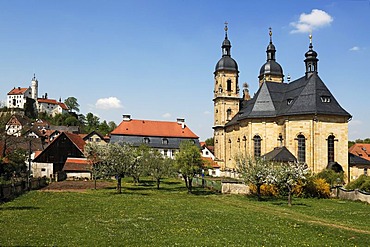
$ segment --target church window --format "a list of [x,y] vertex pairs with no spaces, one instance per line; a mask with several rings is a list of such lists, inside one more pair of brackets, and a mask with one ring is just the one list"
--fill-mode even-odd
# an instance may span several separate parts
[[231,120],[231,112],[232,112],[230,108],[227,110],[227,120]]
[[327,140],[328,144],[328,163],[333,162],[334,162],[334,143],[335,139],[334,135],[330,135]]
[[301,134],[297,136],[298,146],[298,162],[303,163],[305,163],[305,157],[306,159],[305,154],[306,149],[305,142],[305,136]]
[[232,82],[229,78],[229,80],[227,80],[227,90],[228,92],[232,91]]
[[254,146],[254,157],[260,157],[261,155],[261,137],[259,135],[255,135],[253,138]]

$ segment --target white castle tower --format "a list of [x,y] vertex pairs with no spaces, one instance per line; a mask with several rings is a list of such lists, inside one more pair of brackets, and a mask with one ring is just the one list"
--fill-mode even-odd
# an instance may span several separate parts
[[33,79],[32,77],[31,88],[31,95],[32,99],[34,99],[37,103],[38,93],[38,81],[35,76],[35,73]]

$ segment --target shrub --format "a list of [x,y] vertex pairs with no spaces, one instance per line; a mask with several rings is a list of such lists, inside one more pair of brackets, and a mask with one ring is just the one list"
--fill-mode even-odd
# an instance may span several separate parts
[[302,195],[305,197],[320,198],[329,198],[330,196],[331,191],[330,190],[330,186],[325,179],[316,177],[310,177],[307,181],[306,185],[304,187]]
[[334,186],[338,184],[338,181],[340,184],[344,184],[344,173],[342,172],[338,172],[338,173],[331,169],[325,169],[316,175],[317,178],[321,178],[325,180],[330,186]]
[[346,187],[346,189],[359,189],[368,192],[370,192],[370,177],[367,176],[363,174],[364,175],[359,176],[356,180],[350,182]]
[[[275,185],[267,184],[263,184],[260,189],[261,191],[261,195],[264,196],[273,196],[275,197],[279,195],[279,191],[277,187]],[[249,184],[250,193],[254,195],[257,195],[257,187],[253,184]]]

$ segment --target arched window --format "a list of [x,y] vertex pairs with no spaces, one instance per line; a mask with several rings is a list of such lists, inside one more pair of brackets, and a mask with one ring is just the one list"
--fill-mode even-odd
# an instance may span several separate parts
[[330,135],[327,140],[328,144],[328,164],[332,162],[334,162],[334,143],[335,139],[334,135]]
[[260,157],[261,155],[261,137],[259,135],[255,135],[253,138],[254,144],[254,157]]
[[232,112],[230,108],[227,110],[227,120],[231,120],[231,112]]
[[301,134],[297,136],[298,146],[298,162],[303,163],[305,163],[306,162],[305,157],[306,159],[305,154],[306,150],[305,141],[305,136]]
[[229,80],[227,80],[227,90],[228,92],[232,91],[232,82],[229,78]]

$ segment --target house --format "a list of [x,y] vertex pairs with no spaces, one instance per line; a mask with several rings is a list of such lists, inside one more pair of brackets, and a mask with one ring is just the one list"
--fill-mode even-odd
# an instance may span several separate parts
[[15,86],[7,95],[7,107],[10,108],[17,108],[24,109],[24,105],[26,104],[27,100],[27,99],[31,97],[31,88],[23,88],[19,87],[15,88]]
[[37,101],[37,109],[39,113],[43,112],[53,117],[58,114],[63,114],[68,112],[68,108],[65,104],[60,101],[62,100],[57,101],[54,99],[48,99],[46,95],[45,98],[38,98]]
[[347,173],[348,169],[348,123],[351,119],[351,115],[344,109],[340,105],[318,74],[318,54],[313,48],[312,35],[310,35],[308,51],[304,55],[302,66],[305,70],[305,75],[291,82],[289,77],[284,81],[283,67],[276,61],[276,48],[272,40],[272,31],[268,32],[270,41],[266,49],[267,59],[259,71],[258,82],[259,88],[252,98],[247,85],[243,85],[243,97],[239,96],[239,71],[237,62],[231,56],[231,43],[228,37],[228,29],[225,25],[225,36],[222,46],[222,56],[215,66],[213,99],[214,105],[214,148],[215,161],[221,166],[221,170],[235,170],[236,164],[233,157],[238,154],[243,154],[253,157],[260,157],[282,147],[290,152],[298,162],[307,164],[312,172],[317,173],[330,166],[334,163]]
[[34,74],[34,76],[31,82],[31,87],[25,88],[18,87],[14,87],[7,95],[7,107],[11,109],[12,108],[14,108],[25,109],[25,105],[27,101],[27,100],[32,99],[34,100],[34,103],[37,99],[38,82],[37,80]]
[[369,175],[370,165],[370,144],[362,143],[355,143],[354,145],[349,148],[349,153],[350,173],[351,179],[355,179],[362,175],[362,174]]
[[17,136],[18,137],[22,135],[22,134],[30,129],[32,125],[31,126],[31,121],[28,117],[17,114],[13,114],[7,123],[5,127],[6,129],[6,134],[9,135]]
[[152,148],[159,150],[163,155],[172,158],[174,158],[175,153],[179,150],[181,141],[188,140],[192,141],[198,146],[200,146],[199,141],[199,137],[192,132],[189,127],[185,124],[185,120],[180,118],[175,122],[131,119],[131,115],[123,115],[123,120],[118,127],[111,132],[111,136],[110,143],[127,143],[135,146],[139,146],[145,144]]
[[215,177],[219,177],[222,176],[220,168],[220,166],[214,161],[215,157],[213,153],[213,146],[209,146],[204,142],[200,142],[201,150],[201,155],[204,165],[208,171],[208,175]]
[[54,139],[44,150],[33,159],[32,165],[33,173],[36,174],[42,174],[42,172],[49,174],[53,174],[53,177],[59,180],[63,178],[67,175],[65,170],[63,170],[65,164],[68,158],[84,158],[84,150],[85,142],[79,135],[67,132],[61,132],[61,134]]
[[85,135],[82,137],[85,142],[88,143],[95,143],[100,145],[104,145],[108,143],[104,136],[103,136],[99,133],[95,131],[93,131],[86,135]]

